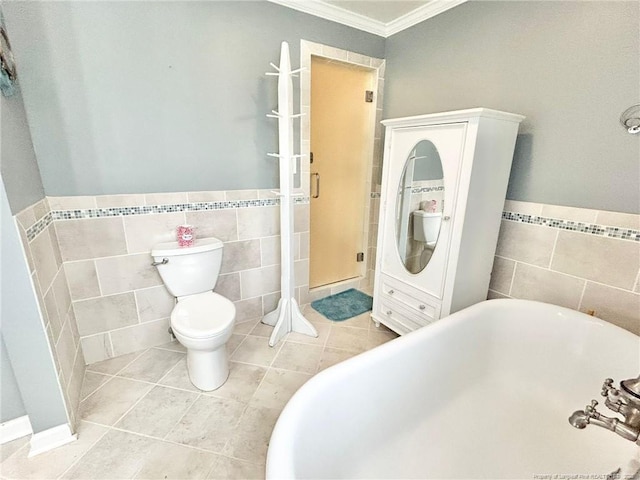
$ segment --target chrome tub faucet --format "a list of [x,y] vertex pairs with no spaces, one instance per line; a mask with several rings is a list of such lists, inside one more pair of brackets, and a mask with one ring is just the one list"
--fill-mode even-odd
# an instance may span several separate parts
[[601,394],[605,399],[605,406],[611,410],[622,415],[623,419],[605,416],[599,413],[596,409],[598,402],[594,400],[582,410],[575,411],[569,418],[570,425],[582,430],[589,424],[594,424],[612,431],[626,439],[634,442],[640,446],[640,376],[638,377],[621,381],[619,388],[613,386],[614,381],[609,378],[604,381]]

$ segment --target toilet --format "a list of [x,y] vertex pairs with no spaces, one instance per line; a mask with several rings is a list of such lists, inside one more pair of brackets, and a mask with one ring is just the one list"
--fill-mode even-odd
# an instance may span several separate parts
[[433,253],[439,235],[442,216],[442,212],[434,213],[426,212],[422,210],[417,210],[413,212],[413,236],[414,240],[424,243],[425,247],[421,253],[420,264],[423,269],[427,264]]
[[178,242],[166,242],[155,245],[151,251],[154,263],[166,287],[177,300],[170,319],[171,328],[176,338],[187,350],[187,367],[190,380],[198,389],[206,391],[214,390],[222,386],[228,378],[229,368],[227,353],[225,345],[232,333],[236,315],[235,305],[228,299],[212,291],[217,281],[222,259],[223,243],[217,238],[197,239],[191,247],[179,247]]

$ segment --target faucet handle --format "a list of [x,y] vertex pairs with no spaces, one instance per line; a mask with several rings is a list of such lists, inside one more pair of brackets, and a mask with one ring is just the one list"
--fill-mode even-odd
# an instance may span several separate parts
[[610,391],[617,392],[617,391],[613,385],[614,380],[610,378],[606,378],[604,382],[602,388],[601,394],[603,397],[607,397]]
[[596,400],[592,400],[590,405],[587,405],[584,410],[587,416],[591,418],[595,418],[598,413],[596,410],[596,405],[597,407],[598,403]]

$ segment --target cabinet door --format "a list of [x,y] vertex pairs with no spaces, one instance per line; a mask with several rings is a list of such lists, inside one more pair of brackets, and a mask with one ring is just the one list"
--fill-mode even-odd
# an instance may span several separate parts
[[430,126],[397,128],[390,132],[390,148],[385,159],[387,170],[385,177],[384,199],[381,206],[384,232],[381,265],[382,272],[392,276],[421,290],[438,299],[443,299],[447,263],[451,242],[452,227],[456,212],[456,202],[467,122]]

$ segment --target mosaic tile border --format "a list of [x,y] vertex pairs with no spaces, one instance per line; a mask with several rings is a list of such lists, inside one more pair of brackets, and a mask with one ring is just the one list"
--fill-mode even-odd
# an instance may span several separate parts
[[432,186],[430,187],[413,187],[411,191],[412,194],[416,194],[425,193],[436,191],[444,191],[444,186]]
[[640,242],[640,230],[617,227],[604,226],[602,225],[565,220],[505,211],[502,214],[502,219],[515,222],[524,223],[577,232],[630,241]]
[[[31,241],[54,221],[59,220],[83,219],[180,212],[187,212],[258,207],[277,206],[281,202],[276,198],[271,199],[204,202],[126,207],[101,208],[72,210],[55,210],[48,213],[26,230],[27,239]],[[609,226],[558,219],[512,212],[502,211],[502,219],[517,222],[543,226],[605,237],[631,241],[640,242],[640,230]],[[296,197],[293,204],[304,204],[309,203],[309,197]],[[371,192],[371,198],[380,198],[380,193]],[[439,187],[424,187],[428,188],[441,188]]]
[[[84,219],[153,214],[231,209],[276,206],[280,205],[280,200],[276,198],[263,199],[186,203],[137,206],[64,210],[54,210],[48,213],[25,231],[29,241],[35,239],[37,235],[43,231],[54,221],[61,220]],[[294,204],[304,204],[309,203],[309,197],[294,197]]]

